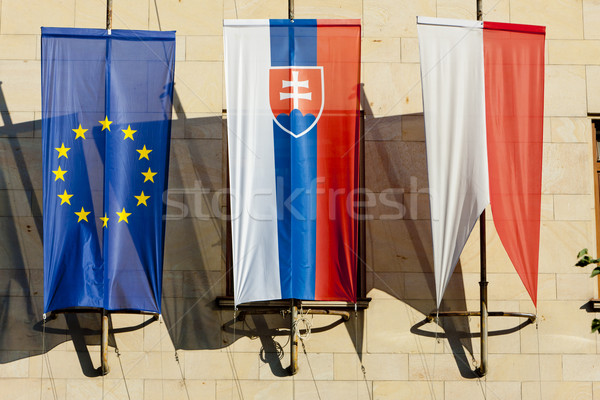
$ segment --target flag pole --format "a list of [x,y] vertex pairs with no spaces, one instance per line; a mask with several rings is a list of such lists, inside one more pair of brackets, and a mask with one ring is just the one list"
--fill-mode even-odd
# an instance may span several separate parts
[[[102,375],[108,374],[110,370],[108,363],[108,330],[109,332],[108,315],[107,310],[103,308],[101,312],[102,312],[101,339],[101,366],[100,371]],[[106,17],[106,28],[109,34],[111,33],[112,25],[112,0],[107,0]]]

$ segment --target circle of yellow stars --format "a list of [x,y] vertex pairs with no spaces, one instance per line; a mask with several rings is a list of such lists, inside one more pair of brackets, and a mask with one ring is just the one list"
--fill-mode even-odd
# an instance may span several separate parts
[[[142,148],[136,150],[139,154],[138,161],[145,159],[150,161],[149,156],[153,149],[147,149],[145,143]],[[133,212],[127,212],[124,206],[121,211],[116,212],[118,219],[117,223],[124,222],[128,224],[128,218]],[[60,205],[66,204],[71,205],[71,198],[75,195],[68,193],[66,189],[62,193],[57,195],[61,201]],[[73,212],[78,218],[77,223],[83,221],[88,222],[88,215],[92,212],[85,210],[82,206],[80,211]],[[89,130],[82,128],[80,123],[77,128],[72,130],[75,134],[74,140],[81,139],[86,140],[85,133]],[[65,175],[68,171],[62,169],[60,164],[57,169],[52,171],[55,176],[54,182],[60,180],[65,181]],[[54,148],[58,152],[57,159],[63,157],[68,160],[68,153],[71,148],[67,148],[63,142],[60,147]],[[129,124],[126,129],[120,129],[124,134],[123,140],[129,139],[134,141],[134,134],[138,131],[132,129]],[[139,196],[134,196],[137,200],[136,207],[141,205],[148,206],[147,202],[150,196],[144,194],[143,189]],[[147,172],[140,172],[144,177],[144,183],[148,181],[154,183],[154,176],[158,173],[152,171],[149,167]],[[101,132],[106,131],[111,132],[110,126],[113,122],[108,119],[106,115],[104,120],[98,121],[102,127]],[[98,217],[102,222],[102,227],[107,229],[109,218],[106,212],[103,217]]]

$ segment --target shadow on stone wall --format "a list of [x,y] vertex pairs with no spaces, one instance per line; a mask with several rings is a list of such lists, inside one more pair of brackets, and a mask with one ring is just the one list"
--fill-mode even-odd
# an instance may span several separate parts
[[[233,312],[218,308],[214,299],[225,292],[225,275],[222,271],[223,259],[223,224],[221,216],[222,189],[227,185],[222,171],[223,131],[221,115],[201,115],[188,118],[175,95],[168,198],[162,309],[167,329],[176,349],[192,350],[225,348],[241,337],[257,337],[261,343],[261,356],[276,377],[286,374],[280,357],[284,350],[276,337],[286,335],[289,319],[274,315],[252,315],[237,324],[233,335]],[[404,190],[398,198],[405,206],[403,218],[391,219],[383,218],[388,206],[379,204],[374,209],[375,218],[367,223],[367,292],[376,289],[388,294],[425,315],[435,308],[427,195],[421,189],[427,188],[424,142],[417,131],[422,128],[422,114],[374,118],[366,107],[366,185],[375,193],[383,193],[387,188]],[[2,166],[0,173],[0,250],[0,349],[3,355],[0,362],[5,363],[42,353],[43,276],[41,198],[42,181],[40,120],[13,124],[8,112],[2,112],[4,126],[0,128],[0,146]],[[70,339],[73,343],[85,375],[95,376],[87,346],[99,344],[100,318],[98,314],[70,314],[59,316],[46,324],[45,351]],[[463,376],[472,377],[467,357],[473,354],[468,319],[452,318],[440,322]],[[364,351],[365,312],[360,312],[344,324],[359,357]],[[466,308],[459,265],[456,270],[456,281],[451,309]],[[312,328],[314,333],[334,328],[342,323],[333,318],[331,323]],[[426,326],[416,324],[412,333],[427,335]],[[0,110],[8,109],[0,90]],[[140,329],[153,321],[149,319],[142,324],[127,330]],[[415,205],[422,204],[418,211],[409,206],[416,195]],[[115,346],[115,338],[112,334],[110,344]]]

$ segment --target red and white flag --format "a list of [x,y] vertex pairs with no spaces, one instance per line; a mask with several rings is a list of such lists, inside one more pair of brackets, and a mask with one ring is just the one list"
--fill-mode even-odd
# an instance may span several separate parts
[[537,303],[537,278],[539,251],[543,130],[544,53],[545,27],[528,25],[418,17],[418,27],[425,124],[437,305],[439,307],[448,282],[470,233],[481,213],[490,201],[496,230],[510,258],[533,302]]

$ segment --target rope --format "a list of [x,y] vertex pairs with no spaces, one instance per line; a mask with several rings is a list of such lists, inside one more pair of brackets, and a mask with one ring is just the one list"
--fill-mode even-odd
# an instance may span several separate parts
[[159,353],[160,357],[161,373],[161,399],[164,399],[164,372],[163,368],[162,345],[162,326],[163,322],[162,318],[162,314],[159,314]]
[[537,339],[538,361],[538,372],[539,386],[540,400],[542,397],[542,379],[541,366],[540,343],[539,324],[539,320],[536,312],[536,333]]
[[[314,385],[317,392],[318,398],[321,400],[321,398],[317,383],[314,375],[312,367],[310,363],[303,338],[299,336],[301,344],[302,344],[303,351],[306,357],[309,368]],[[294,399],[295,397],[295,386],[294,388]],[[295,380],[293,379],[294,384],[295,384]]]
[[180,363],[177,350],[175,350],[175,360],[177,364],[180,371],[180,374],[182,378],[183,383],[186,393],[187,399],[190,400],[190,396],[188,391],[187,384],[185,378],[185,376]]
[[46,363],[47,371],[48,369],[48,374],[50,381],[51,388],[54,399],[58,399],[58,396],[53,376],[50,363],[49,356],[46,352],[45,341],[45,335],[47,318],[47,314],[45,312],[43,315],[43,321],[42,344],[42,358],[41,379],[41,383],[40,398],[42,398],[43,386],[43,375],[44,363]]
[[[305,313],[304,313],[301,305],[297,319],[293,323],[293,328],[296,335],[302,340],[307,340],[310,338],[312,326],[312,320],[315,316],[312,316],[310,321],[305,317],[310,313],[310,309]],[[301,331],[299,327],[301,321],[304,324],[305,334],[301,336]]]
[[115,352],[117,356],[119,363],[125,387],[128,399],[131,399],[125,375],[120,356],[121,355],[119,350],[118,347],[117,345],[116,347],[116,340],[115,343]]
[[[365,367],[360,358],[360,354],[357,353],[359,363],[357,364],[360,366],[360,370],[362,373],[364,383],[370,400],[372,400],[372,394],[369,388],[369,387],[366,375],[366,371]],[[358,312],[357,303],[355,303],[355,332],[356,344],[358,345],[359,341],[358,334]],[[358,372],[357,374],[357,399],[358,397]]]

